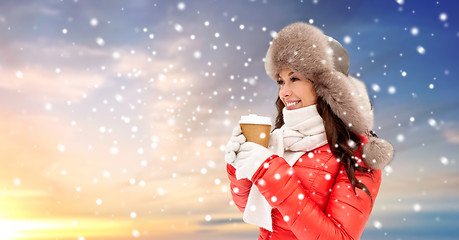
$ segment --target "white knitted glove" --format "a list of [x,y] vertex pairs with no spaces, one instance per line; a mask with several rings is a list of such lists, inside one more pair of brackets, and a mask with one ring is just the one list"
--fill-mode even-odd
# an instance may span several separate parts
[[236,168],[236,177],[238,180],[243,178],[247,178],[251,180],[254,174],[263,162],[274,154],[266,148],[258,144],[251,142],[244,142],[240,147],[239,151],[236,156],[236,159],[234,164]]
[[239,150],[241,145],[242,144],[247,141],[245,137],[242,133],[242,131],[239,124],[233,130],[232,135],[228,143],[225,148],[225,161],[229,164],[233,165],[235,167],[234,163],[236,159],[236,154]]

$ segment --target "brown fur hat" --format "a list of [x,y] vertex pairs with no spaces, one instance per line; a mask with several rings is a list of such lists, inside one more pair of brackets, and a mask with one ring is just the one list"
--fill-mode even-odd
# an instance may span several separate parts
[[[297,22],[289,25],[282,29],[272,41],[271,45],[268,50],[265,60],[265,68],[268,75],[276,82],[279,78],[279,73],[283,68],[288,68],[304,76],[314,83],[316,93],[326,101],[333,111],[354,133],[361,134],[367,133],[373,127],[373,113],[371,103],[364,83],[361,81],[349,75],[349,57],[347,52],[338,41],[326,35],[319,29],[307,23],[301,22]],[[364,156],[369,159],[365,162],[367,166],[373,169],[380,169],[390,162],[393,157],[393,150],[392,146],[389,142],[379,139],[374,136],[370,136],[369,141],[369,146],[364,149]]]

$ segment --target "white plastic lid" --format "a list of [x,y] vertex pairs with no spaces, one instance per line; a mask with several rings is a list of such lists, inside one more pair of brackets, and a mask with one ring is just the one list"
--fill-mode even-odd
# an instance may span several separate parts
[[271,119],[270,117],[260,116],[259,116],[255,114],[249,114],[251,115],[241,116],[239,123],[240,124],[257,124],[268,125],[272,125]]

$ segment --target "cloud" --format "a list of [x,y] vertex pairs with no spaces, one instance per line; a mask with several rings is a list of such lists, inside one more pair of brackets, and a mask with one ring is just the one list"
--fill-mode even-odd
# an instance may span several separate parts
[[[0,84],[0,88],[8,91],[24,93],[23,96],[30,99],[48,98],[53,99],[78,101],[82,99],[82,94],[92,92],[96,87],[101,87],[106,82],[108,78],[105,73],[98,69],[89,69],[88,66],[98,66],[102,65],[107,56],[105,52],[98,49],[82,46],[75,46],[59,41],[42,39],[35,43],[23,42],[15,42],[8,46],[3,47],[4,54],[1,63],[0,73],[2,77]],[[23,50],[18,53],[17,49]]]
[[11,205],[12,207],[5,210],[8,214],[23,217],[43,214],[43,209],[49,209],[49,203],[51,202],[52,194],[60,191],[62,183],[58,181],[54,181],[52,173],[58,165],[56,163],[62,162],[63,154],[58,151],[57,147],[59,142],[64,141],[74,134],[72,129],[60,127],[58,118],[54,116],[42,115],[17,114],[13,112],[2,110],[0,115],[5,116],[0,119],[0,158],[2,161],[2,169],[7,169],[0,174],[0,180],[4,185],[5,189],[0,196],[5,206]]
[[55,9],[52,9],[48,7],[43,7],[43,6],[39,8],[39,12],[45,15],[53,16],[61,14],[59,13],[61,12]]
[[182,71],[184,65],[180,60],[166,59],[158,59],[157,57],[151,56],[143,52],[136,52],[133,54],[123,50],[113,50],[121,56],[117,59],[114,65],[112,71],[120,73],[125,77],[129,78],[142,80],[143,84],[148,83],[150,87],[161,92],[166,92],[184,90],[191,84],[196,77],[193,73]]
[[43,2],[31,2],[23,3],[20,7],[14,6],[17,4],[13,2],[1,1],[0,6],[3,9],[7,9],[10,11],[5,11],[5,13],[10,15],[10,21],[14,20],[14,22],[26,19],[31,16],[35,16],[39,13],[48,16],[54,16],[60,14],[60,11],[55,8],[60,6],[56,4],[52,6],[52,4],[43,4]]
[[9,169],[12,171],[3,172],[0,176],[4,181],[13,184],[13,179],[22,177],[20,186],[33,186],[43,184],[39,181],[34,181],[34,179],[39,179],[44,180],[43,175],[45,170],[50,167],[62,157],[62,153],[58,151],[58,144],[65,142],[74,135],[77,130],[74,128],[69,128],[61,124],[59,117],[43,114],[28,114],[5,111],[0,111],[1,115],[6,117],[0,119],[0,132],[5,133],[0,135],[0,159],[3,159],[2,164],[5,169]]
[[199,221],[199,223],[198,224],[202,226],[214,226],[231,224],[238,223],[243,223],[245,222],[241,219],[243,218],[234,218],[236,219],[228,218],[221,218],[219,219],[213,219],[210,221],[204,221],[206,220]]
[[458,124],[454,123],[447,123],[449,124],[445,124],[445,126],[442,130],[442,133],[445,138],[446,141],[453,144],[459,144],[459,128]]
[[16,92],[17,91],[23,93],[23,96],[32,99],[38,99],[42,96],[52,99],[69,100],[76,102],[82,100],[82,95],[95,89],[95,87],[104,84],[105,78],[100,74],[96,74],[88,72],[83,72],[69,68],[59,68],[57,74],[56,69],[49,69],[48,67],[41,65],[35,65],[25,68],[27,69],[12,71],[10,70],[0,69],[0,75],[4,76],[0,84],[0,88]]
[[451,130],[453,129],[445,131],[443,133],[447,141],[451,143],[458,144],[459,144],[459,130]]
[[[196,79],[200,77],[194,72],[188,72],[186,68],[192,68],[193,63],[187,62],[183,56],[184,52],[174,55],[171,49],[164,51],[164,57],[155,56],[134,47],[127,46],[110,48],[106,47],[77,45],[67,43],[61,40],[41,38],[36,42],[14,42],[6,43],[2,48],[3,53],[0,59],[0,74],[4,77],[0,84],[0,88],[32,94],[31,98],[45,95],[51,98],[62,98],[74,101],[80,101],[82,94],[92,92],[96,87],[100,88],[110,80],[118,77],[141,80],[142,87],[148,86],[160,94],[173,91],[180,91],[179,95],[185,94],[185,90],[197,83]],[[186,38],[179,38],[173,41],[163,42],[157,41],[156,46],[164,46],[168,48],[185,43]],[[115,58],[114,54],[120,56]]]

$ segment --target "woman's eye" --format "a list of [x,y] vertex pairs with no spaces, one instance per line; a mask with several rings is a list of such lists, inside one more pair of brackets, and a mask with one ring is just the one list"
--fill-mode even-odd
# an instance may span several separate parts
[[299,80],[298,78],[294,77],[293,77],[289,80],[293,81],[291,82]]
[[285,82],[282,80],[277,80],[277,84],[280,85],[281,85]]

